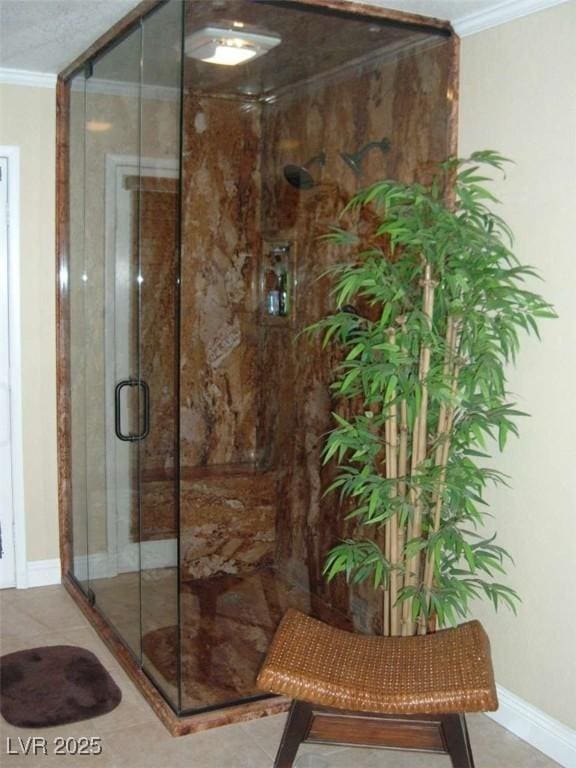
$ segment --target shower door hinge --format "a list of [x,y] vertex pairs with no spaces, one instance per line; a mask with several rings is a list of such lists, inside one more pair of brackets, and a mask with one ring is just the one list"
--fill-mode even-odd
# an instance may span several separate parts
[[86,80],[92,77],[93,75],[93,61],[92,63],[91,61],[86,63],[84,71],[85,78]]
[[94,591],[90,588],[88,588],[86,594],[89,603],[91,607],[95,607],[94,606],[96,602],[96,597]]

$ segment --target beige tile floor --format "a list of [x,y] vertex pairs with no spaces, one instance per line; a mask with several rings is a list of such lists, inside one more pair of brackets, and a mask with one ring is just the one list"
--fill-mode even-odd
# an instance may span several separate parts
[[[76,768],[80,766],[102,768],[271,768],[282,730],[285,716],[281,715],[179,738],[171,738],[62,587],[46,587],[26,591],[4,590],[0,593],[0,653],[3,654],[29,647],[54,644],[73,644],[87,648],[96,654],[122,689],[123,700],[117,709],[105,716],[72,725],[38,731],[20,730],[0,720],[0,763],[2,767],[33,766],[40,768]],[[469,724],[477,768],[553,768],[556,764],[484,716],[470,716]],[[371,750],[303,746],[296,764],[300,768],[451,768],[447,757]],[[99,737],[103,754],[85,756],[55,755],[53,751],[55,737]],[[28,736],[41,736],[47,740],[47,755],[22,755],[17,737],[24,742]]]

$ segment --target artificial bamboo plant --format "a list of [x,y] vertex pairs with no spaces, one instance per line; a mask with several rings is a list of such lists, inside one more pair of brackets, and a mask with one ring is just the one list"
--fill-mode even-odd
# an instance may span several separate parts
[[383,592],[383,633],[395,635],[425,634],[432,624],[446,625],[467,615],[470,600],[481,595],[515,609],[516,592],[498,581],[509,554],[480,531],[487,508],[483,497],[487,484],[506,482],[500,471],[482,465],[493,437],[503,450],[509,432],[516,435],[518,412],[506,389],[506,365],[515,359],[521,332],[538,334],[537,320],[555,316],[550,303],[524,287],[524,279],[536,276],[533,269],[519,263],[512,251],[512,235],[507,225],[491,208],[497,201],[488,188],[484,168],[502,169],[506,160],[493,151],[483,151],[463,160],[451,159],[441,165],[434,181],[428,185],[381,181],[355,194],[342,213],[341,224],[325,238],[346,252],[348,261],[331,269],[337,310],[311,327],[323,331],[323,344],[336,345],[340,355],[332,388],[341,404],[334,413],[335,426],[325,443],[324,462],[337,462],[337,473],[327,492],[339,492],[349,517],[357,519],[359,536],[339,542],[327,555],[324,572],[329,580],[342,572],[353,583],[369,579]]

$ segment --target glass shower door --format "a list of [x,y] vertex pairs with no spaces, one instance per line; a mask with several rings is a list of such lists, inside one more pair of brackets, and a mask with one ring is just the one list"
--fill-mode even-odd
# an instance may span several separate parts
[[86,339],[85,381],[86,401],[86,488],[88,515],[88,558],[91,595],[96,605],[137,658],[141,656],[140,627],[140,542],[138,475],[138,441],[145,436],[148,407],[145,385],[139,379],[138,341],[138,192],[132,193],[130,182],[140,176],[140,97],[142,30],[138,27],[88,68],[86,83],[85,146],[85,208],[84,245],[86,269],[85,292]]

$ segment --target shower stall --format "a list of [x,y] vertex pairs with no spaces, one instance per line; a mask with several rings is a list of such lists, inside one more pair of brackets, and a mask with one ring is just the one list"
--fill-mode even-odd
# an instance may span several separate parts
[[174,735],[283,709],[286,701],[257,692],[254,678],[282,614],[290,605],[335,624],[365,632],[379,631],[379,596],[369,589],[324,582],[321,565],[330,546],[353,529],[335,497],[322,495],[334,468],[322,465],[321,450],[331,417],[330,379],[337,354],[300,331],[334,309],[325,270],[344,256],[318,237],[329,230],[352,192],[383,177],[427,180],[435,163],[454,152],[458,42],[447,24],[374,7],[327,0],[295,2],[256,0],[147,0],[60,75],[58,87],[58,398],[61,543],[64,583]]

